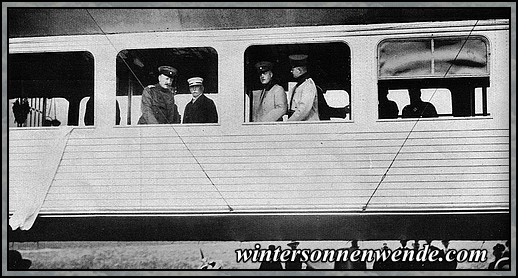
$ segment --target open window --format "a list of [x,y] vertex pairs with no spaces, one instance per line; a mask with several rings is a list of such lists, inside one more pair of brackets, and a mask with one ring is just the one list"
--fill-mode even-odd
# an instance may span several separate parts
[[[297,83],[292,74],[289,56],[293,54],[307,54],[307,68],[312,80],[323,90],[319,90],[319,117],[321,121],[342,121],[351,119],[351,83],[350,48],[345,42],[330,42],[325,43],[286,44],[266,45],[254,45],[247,48],[245,52],[245,85],[244,122],[254,122],[258,118],[254,115],[259,107],[263,88],[255,64],[261,61],[267,61],[273,63],[273,79],[283,88],[288,104],[290,101],[289,92]],[[286,122],[287,114],[281,119]],[[325,100],[326,106],[321,100]]]
[[218,58],[216,50],[210,47],[194,47],[190,48],[172,48],[150,49],[129,49],[120,51],[116,59],[116,70],[117,90],[116,94],[117,102],[120,108],[121,125],[137,125],[142,114],[141,109],[142,99],[142,95],[144,88],[151,85],[157,86],[159,74],[158,69],[161,66],[170,66],[175,68],[178,72],[174,82],[175,90],[174,103],[182,121],[186,105],[190,102],[192,98],[187,80],[192,77],[199,77],[203,78],[204,95],[214,102],[217,108],[218,104]]
[[85,100],[93,96],[94,86],[94,63],[93,56],[88,52],[57,52],[53,53],[8,54],[8,84],[9,114],[9,127],[27,127],[60,126],[66,125],[71,126],[84,125],[80,121],[86,111]]
[[[433,117],[465,117],[488,116],[488,92],[490,85],[487,43],[483,37],[449,37],[447,38],[398,39],[385,40],[380,43],[378,49],[378,118],[382,119],[408,117],[432,117],[428,110],[432,107],[437,111]],[[422,106],[415,96],[419,94]],[[416,113],[408,113],[411,109]]]

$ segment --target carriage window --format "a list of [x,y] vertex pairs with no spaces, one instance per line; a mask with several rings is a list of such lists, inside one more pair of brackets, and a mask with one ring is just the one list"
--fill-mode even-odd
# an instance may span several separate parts
[[[244,122],[310,121],[342,121],[351,119],[350,50],[346,43],[340,42],[327,43],[260,45],[250,46],[245,52],[245,85]],[[316,86],[308,85],[308,76]],[[305,99],[306,95],[315,97]],[[313,95],[307,94],[312,91]],[[295,94],[291,93],[295,90]]]
[[490,116],[487,106],[487,96],[489,89],[489,73],[487,44],[485,39],[478,37],[460,37],[458,38],[435,38],[404,40],[386,40],[380,43],[378,50],[378,115],[379,119],[400,118],[435,117],[451,116],[460,117]]
[[207,123],[218,123],[218,58],[215,49],[207,47],[198,47],[196,48],[140,49],[134,50],[122,50],[117,56],[117,88],[116,97],[120,112],[121,125],[154,124]]
[[27,127],[60,126],[66,125],[71,126],[83,125],[82,119],[86,109],[86,100],[93,95],[94,83],[94,75],[93,56],[88,52],[68,52],[64,53],[44,53],[8,54],[8,84],[9,114],[9,127]]

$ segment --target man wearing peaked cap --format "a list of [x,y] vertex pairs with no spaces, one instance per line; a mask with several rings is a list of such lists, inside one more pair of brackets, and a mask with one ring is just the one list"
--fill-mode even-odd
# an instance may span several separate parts
[[159,73],[167,76],[173,79],[177,76],[178,71],[173,67],[169,66],[160,66],[158,69]]
[[259,75],[259,78],[263,88],[259,91],[253,91],[253,103],[252,121],[257,122],[265,122],[282,121],[283,116],[287,110],[287,98],[284,90],[273,78],[273,63],[266,61],[261,61],[255,64],[255,67]]
[[256,62],[255,66],[258,73],[262,73],[264,72],[271,71],[273,68],[273,64],[271,62],[267,61],[262,61],[257,63]]
[[188,80],[189,87],[194,86],[203,86],[203,78],[199,77],[193,77],[189,79]]
[[300,243],[300,242],[292,240],[292,241],[287,244],[289,246],[293,248],[296,248]]
[[167,124],[180,123],[180,116],[174,98],[176,91],[176,84],[177,70],[170,66],[160,66],[158,69],[159,76],[158,77],[158,83],[144,88],[142,95],[141,108],[142,114],[137,124]]
[[307,61],[308,55],[302,54],[296,54],[294,55],[290,55],[289,57],[291,66],[294,67],[307,66]]
[[308,55],[303,54],[289,55],[291,67],[292,67],[291,72],[297,83],[290,91],[289,95],[291,96],[288,103],[289,107],[288,116],[289,116],[288,121],[319,121],[318,100],[316,85],[308,73],[307,64]]
[[[302,258],[300,254],[300,253],[296,255],[293,261],[288,260],[288,261],[285,262],[285,269],[288,270],[297,270],[302,269]],[[300,242],[292,240],[291,242],[287,244],[291,249],[292,250],[296,250]]]
[[[266,270],[270,270],[283,269],[282,265],[280,261],[275,261],[273,257],[273,255],[271,259],[269,259],[263,260],[260,265],[259,269]],[[276,246],[271,244],[271,245],[268,246],[268,251],[269,249],[272,253],[273,254],[277,248]]]
[[184,112],[184,118],[183,123],[218,123],[218,115],[216,107],[214,103],[211,99],[204,95],[203,78],[199,77],[192,77],[187,80],[189,85],[189,89],[193,97],[191,101],[187,103]]

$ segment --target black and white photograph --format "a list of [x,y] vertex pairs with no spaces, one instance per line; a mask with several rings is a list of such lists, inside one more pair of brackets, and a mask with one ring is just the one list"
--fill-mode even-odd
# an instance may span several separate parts
[[309,4],[234,2],[153,2],[145,3],[103,2],[52,3],[2,2],[2,16],[2,275],[110,275],[113,270],[125,275],[387,275],[516,275],[516,3],[320,2]]

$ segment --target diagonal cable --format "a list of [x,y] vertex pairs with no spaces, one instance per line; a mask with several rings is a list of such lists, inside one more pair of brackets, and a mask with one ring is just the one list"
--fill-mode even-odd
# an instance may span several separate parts
[[[192,151],[187,145],[183,139],[172,124],[171,127],[182,143],[183,145],[194,159],[207,178],[223,200],[232,213],[233,209],[208,174]],[[97,26],[114,49],[117,49],[108,36],[97,22],[91,13],[86,8],[86,11],[90,17]],[[125,60],[119,53],[119,56],[126,66],[131,72],[140,85],[144,89],[145,87],[138,77]]]
[[[438,89],[436,88],[422,111],[420,117],[418,117],[411,129],[404,140],[390,164],[381,178],[375,189],[369,198],[366,204],[362,207],[362,211],[366,211],[368,205],[387,175],[401,151],[405,145],[420,119],[423,114],[430,103],[431,100],[437,91]],[[478,23],[480,21],[477,20],[463,43],[460,48],[453,61],[456,61],[461,52]],[[450,64],[443,77],[445,79],[454,63],[450,63]]]

